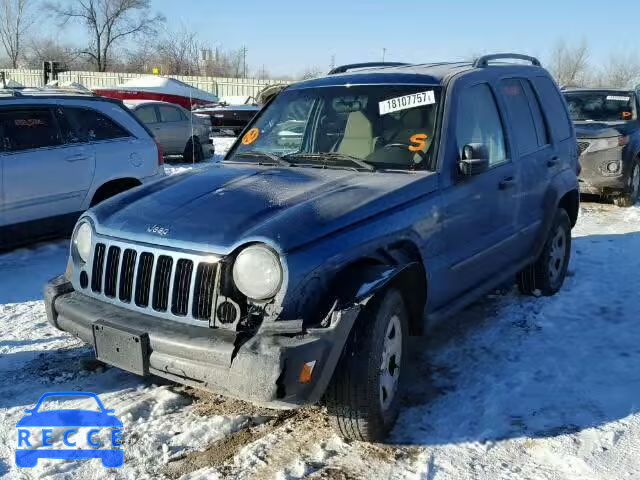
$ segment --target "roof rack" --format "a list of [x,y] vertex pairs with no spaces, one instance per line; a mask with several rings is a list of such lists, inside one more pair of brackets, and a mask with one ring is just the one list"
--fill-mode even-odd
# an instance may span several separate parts
[[477,58],[473,63],[473,68],[483,68],[489,66],[489,62],[497,60],[510,59],[521,60],[530,62],[534,66],[540,67],[541,63],[538,59],[534,57],[521,54],[513,53],[500,53],[496,54],[483,55]]
[[406,66],[411,64],[400,62],[367,62],[363,63],[348,64],[336,67],[331,70],[327,75],[332,75],[346,72],[352,70],[364,68],[383,67]]
[[44,96],[72,96],[95,97],[96,95],[94,92],[70,88],[51,88],[47,87],[43,88],[35,87],[26,87],[24,88],[0,88],[0,97],[6,96],[15,97]]

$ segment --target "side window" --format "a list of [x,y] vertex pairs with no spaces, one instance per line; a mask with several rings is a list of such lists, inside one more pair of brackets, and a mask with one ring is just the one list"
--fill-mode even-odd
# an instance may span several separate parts
[[518,146],[518,150],[520,154],[526,154],[536,150],[538,147],[538,138],[535,124],[531,109],[521,81],[518,79],[509,79],[500,81],[500,90],[506,104],[513,127],[515,139]]
[[522,84],[529,102],[535,125],[538,139],[538,145],[541,147],[548,145],[550,143],[549,139],[548,128],[545,121],[539,99],[528,79],[522,79]]
[[65,117],[77,134],[80,141],[84,142],[108,140],[129,137],[132,135],[105,115],[95,110],[82,108],[69,107],[65,107],[64,110]]
[[566,108],[565,103],[553,81],[547,77],[534,77],[532,80],[542,102],[550,130],[556,140],[564,140],[570,137],[571,133],[570,120]]
[[63,143],[60,131],[51,110],[47,108],[34,108],[30,109],[6,110],[0,111],[0,129],[2,148],[1,150],[12,152],[60,145]]
[[138,118],[141,121],[146,124],[158,123],[155,106],[146,106],[137,109],[134,113]]
[[458,151],[461,157],[463,147],[468,144],[478,143],[483,145],[487,149],[491,166],[497,165],[506,161],[506,154],[503,128],[492,91],[487,84],[479,84],[464,90],[460,97],[459,109],[456,126],[456,136]]
[[169,106],[163,105],[159,105],[158,109],[160,116],[160,122],[175,122],[182,121],[183,117],[179,109]]

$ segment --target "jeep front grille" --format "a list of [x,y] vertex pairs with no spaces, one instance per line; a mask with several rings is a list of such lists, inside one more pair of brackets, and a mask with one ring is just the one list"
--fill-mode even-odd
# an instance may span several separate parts
[[[168,251],[146,251],[141,247],[126,245],[116,245],[99,242],[94,245],[91,273],[90,291],[93,295],[124,307],[144,311],[167,318],[176,318],[213,323],[212,316],[218,270],[217,258],[213,262],[210,257],[191,255]],[[180,258],[186,255],[190,258]]]

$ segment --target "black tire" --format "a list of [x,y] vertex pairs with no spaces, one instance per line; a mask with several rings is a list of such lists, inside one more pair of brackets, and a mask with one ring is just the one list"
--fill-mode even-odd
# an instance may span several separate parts
[[187,143],[183,155],[183,161],[191,163],[196,163],[202,161],[204,157],[204,152],[202,146],[197,138],[191,138]]
[[552,226],[549,231],[543,250],[538,260],[518,274],[517,281],[520,292],[527,295],[536,295],[551,296],[558,292],[564,282],[569,264],[571,252],[571,224],[569,216],[563,208],[558,208]]
[[[404,300],[397,290],[389,289],[384,295],[370,304],[362,313],[352,331],[325,396],[325,401],[335,429],[346,440],[381,441],[393,426],[398,415],[403,375],[402,361],[407,358],[408,315]],[[381,368],[386,345],[397,345],[394,341],[399,334],[400,354],[391,356],[388,360],[386,371]],[[391,381],[392,388],[383,391],[382,383],[385,379]],[[388,354],[395,347],[391,347],[387,351]]]
[[614,204],[619,207],[630,207],[636,204],[640,195],[640,159],[636,159],[629,174],[628,183],[629,183],[627,192],[613,198]]

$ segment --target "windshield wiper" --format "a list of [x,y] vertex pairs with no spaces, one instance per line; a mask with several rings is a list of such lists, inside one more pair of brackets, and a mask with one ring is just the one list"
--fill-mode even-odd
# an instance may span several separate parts
[[[288,161],[284,159],[284,158],[274,154],[266,152],[252,151],[247,152],[240,152],[235,154],[234,157],[238,156],[251,157],[257,158],[260,157],[270,159],[271,163],[282,166],[290,167],[292,164]],[[263,162],[259,162],[259,164],[263,165]]]
[[356,165],[357,168],[372,172],[377,169],[371,164],[354,156],[333,152],[319,153],[295,152],[297,153],[288,154],[283,157],[287,161],[297,157],[307,159],[316,160],[320,160],[324,166],[328,166],[327,161],[335,160],[338,161],[346,161]]

